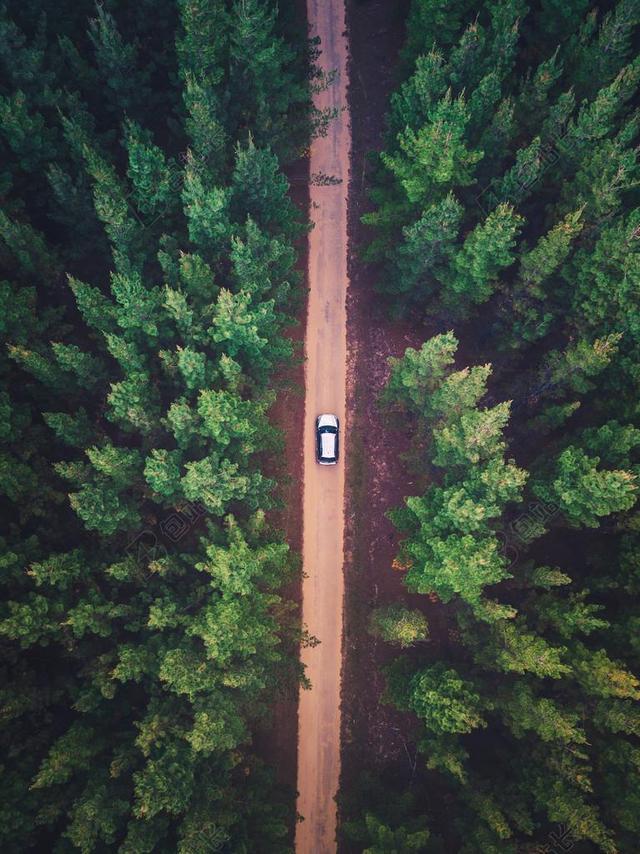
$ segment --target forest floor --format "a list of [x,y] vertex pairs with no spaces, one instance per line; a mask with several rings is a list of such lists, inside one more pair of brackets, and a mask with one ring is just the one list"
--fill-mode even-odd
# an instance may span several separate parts
[[[306,238],[299,245],[297,267],[302,275],[303,297],[296,313],[296,324],[282,331],[294,344],[296,356],[295,361],[280,373],[275,389],[277,398],[269,413],[269,420],[281,433],[283,445],[279,460],[269,454],[263,468],[265,474],[277,483],[275,494],[277,508],[269,513],[269,520],[276,530],[281,531],[293,554],[299,556],[302,552],[303,444],[302,425],[304,421],[304,365],[303,356],[307,310],[306,283],[308,255]],[[255,745],[258,753],[276,773],[277,782],[294,793],[296,788],[297,762],[297,722],[298,690],[292,686],[279,693],[268,717],[256,730]],[[296,162],[287,173],[291,186],[291,196],[301,212],[301,217],[306,217],[309,206],[308,177],[308,159]],[[281,596],[301,609],[302,591],[301,577],[297,577],[280,591]],[[292,846],[296,823],[291,821],[289,842]],[[298,656],[298,646],[288,651],[293,658]]]
[[[384,684],[381,668],[397,655],[367,632],[372,609],[401,599],[426,611],[424,601],[417,602],[403,589],[401,573],[392,570],[399,535],[385,514],[388,509],[401,505],[404,496],[420,491],[408,481],[400,456],[408,450],[410,436],[392,427],[378,405],[378,396],[388,377],[388,356],[401,356],[407,347],[419,347],[429,336],[423,325],[390,320],[384,298],[373,290],[380,271],[362,262],[359,254],[372,235],[360,222],[361,215],[372,208],[367,196],[368,152],[383,148],[384,117],[395,81],[396,59],[404,36],[405,2],[391,3],[379,0],[346,0],[351,72],[349,94],[353,136],[349,212],[348,376],[347,401],[350,429],[350,448],[347,463],[345,539],[345,631],[342,700],[342,765],[341,790],[353,794],[363,773],[392,768],[412,780],[416,764],[410,743],[411,719],[381,702]],[[438,633],[437,619],[428,614],[432,636]],[[360,851],[341,840],[340,852]],[[341,811],[349,808],[341,799]]]

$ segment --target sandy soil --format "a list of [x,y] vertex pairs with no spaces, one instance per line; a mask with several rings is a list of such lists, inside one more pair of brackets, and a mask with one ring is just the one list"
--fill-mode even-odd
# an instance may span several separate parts
[[[349,184],[350,128],[346,109],[347,57],[344,0],[307,0],[307,12],[311,35],[320,35],[322,50],[321,62],[326,72],[337,70],[337,80],[316,98],[319,107],[334,106],[341,110],[338,118],[331,123],[327,137],[314,141],[311,152],[310,174],[325,174],[342,180],[339,184],[310,187],[311,217],[315,224],[309,240],[309,293],[306,342],[304,452],[303,540],[303,621],[310,633],[321,641],[320,645],[304,650],[302,657],[313,689],[301,692],[298,716],[298,812],[305,818],[296,828],[296,851],[300,854],[328,854],[336,850],[336,795],[340,771],[340,691],[343,593],[344,463],[348,425],[345,419],[347,247],[347,192]],[[324,411],[337,414],[341,424],[341,460],[337,466],[319,466],[315,460],[315,417]]]

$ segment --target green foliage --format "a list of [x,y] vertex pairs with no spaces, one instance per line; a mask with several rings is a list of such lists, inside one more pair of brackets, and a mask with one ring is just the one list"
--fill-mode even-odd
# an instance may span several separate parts
[[365,823],[368,836],[367,847],[363,850],[363,854],[397,854],[401,852],[422,851],[429,837],[428,830],[411,832],[401,828],[394,830],[381,822],[373,814],[366,814]]
[[110,409],[107,413],[107,417],[121,426],[125,430],[131,432],[138,431],[143,434],[148,434],[153,431],[157,423],[159,412],[156,394],[147,373],[142,371],[137,371],[130,374],[122,381],[111,384],[111,389],[107,398]]
[[443,466],[469,465],[493,458],[502,453],[506,446],[501,436],[509,419],[510,404],[506,402],[489,409],[464,412],[459,419],[450,424],[446,424],[434,430],[434,453],[433,460],[436,465]]
[[224,66],[228,58],[228,36],[229,18],[224,2],[180,2],[180,11],[183,33],[178,37],[176,46],[178,53],[180,74],[183,82],[183,99],[189,115],[186,121],[186,128],[192,143],[194,153],[198,161],[205,165],[210,176],[215,180],[219,177],[226,161],[227,132],[224,126],[221,107],[222,103],[222,83],[225,77]]
[[436,290],[438,284],[446,274],[447,268],[452,258],[462,216],[462,208],[451,193],[441,201],[426,208],[420,219],[403,229],[404,240],[393,259],[393,266],[387,279],[383,284],[383,291],[396,295],[399,300],[409,293],[405,300],[423,305],[426,298]]
[[519,500],[527,475],[512,463],[504,461],[505,442],[502,435],[509,418],[509,404],[499,404],[491,409],[480,410],[477,403],[485,394],[490,365],[454,372],[451,367],[458,344],[453,333],[436,337],[425,343],[420,351],[408,349],[402,359],[391,361],[391,374],[383,398],[386,402],[399,402],[421,419],[432,419],[430,454],[433,464],[450,470],[442,485],[432,484],[423,497],[407,497],[404,508],[391,516],[409,535],[402,543],[399,558],[400,565],[408,568],[406,583],[411,590],[422,593],[435,592],[446,603],[457,595],[478,609],[483,588],[509,577],[507,563],[490,522],[501,514],[506,503]]
[[99,289],[70,277],[69,284],[77,303],[79,310],[87,324],[96,329],[106,333],[115,329],[116,317],[116,310],[112,303],[101,293]]
[[53,343],[52,348],[55,359],[63,370],[75,374],[77,384],[82,388],[90,389],[102,380],[104,372],[101,361],[89,353],[83,351],[75,345],[67,345],[60,343]]
[[[535,247],[521,255],[517,279],[509,294],[509,301],[504,311],[511,315],[504,321],[512,328],[513,346],[542,337],[546,334],[553,319],[553,313],[547,309],[548,296],[545,285],[567,259],[573,243],[584,227],[581,221],[582,209],[569,214],[538,241]],[[514,311],[519,320],[513,319]]]
[[269,300],[255,305],[251,294],[245,290],[235,294],[222,288],[212,314],[212,323],[208,331],[212,343],[223,346],[228,356],[237,361],[245,369],[252,372],[259,378],[265,375],[273,363],[290,357],[292,353],[292,346],[289,340],[284,338],[275,339],[270,336],[277,331],[279,318],[275,311],[274,300]]
[[176,451],[170,451],[154,448],[145,462],[144,471],[144,476],[151,489],[157,494],[169,499],[179,493],[181,473],[180,468],[180,453]]
[[31,224],[13,219],[4,211],[0,211],[0,248],[17,262],[20,272],[20,278],[29,279],[36,276],[46,279],[50,277],[54,279],[59,275],[59,260],[51,249],[42,235]]
[[230,213],[235,222],[243,223],[249,216],[261,229],[272,233],[277,228],[278,232],[288,237],[299,233],[298,215],[294,205],[288,194],[289,186],[285,177],[279,168],[278,159],[270,149],[257,147],[250,135],[246,146],[237,145],[235,152],[235,165],[232,178],[230,198]]
[[535,732],[543,742],[559,742],[569,744],[584,744],[587,736],[579,726],[579,714],[564,710],[551,699],[537,695],[526,682],[520,681],[515,683],[511,689],[506,689],[505,695],[500,701],[500,711],[510,729],[516,737],[522,737],[528,732]]
[[631,472],[622,470],[604,470],[598,468],[600,461],[599,457],[591,457],[580,448],[570,446],[560,454],[549,472],[533,484],[534,493],[545,501],[554,502],[559,507],[570,525],[577,526],[598,527],[600,517],[617,511],[626,510],[635,505],[637,488],[635,475]]
[[230,239],[231,229],[228,210],[229,189],[220,187],[209,187],[205,185],[193,158],[189,158],[186,165],[182,195],[183,203],[188,222],[189,238],[197,248],[215,257],[226,245]]
[[125,142],[129,162],[127,174],[133,188],[132,198],[142,215],[155,216],[168,212],[176,199],[176,164],[167,160],[162,150],[151,142],[149,135],[144,133],[140,127],[128,120],[125,124]]
[[93,46],[98,67],[105,86],[108,100],[113,110],[129,112],[140,108],[146,93],[146,74],[139,69],[136,47],[122,38],[114,18],[101,4],[96,7],[97,17],[90,21],[88,34]]
[[[530,837],[536,827],[531,817],[540,811],[551,821],[562,821],[603,850],[612,850],[614,833],[608,826],[613,810],[616,839],[633,827],[629,804],[619,808],[593,769],[607,749],[593,738],[590,708],[599,704],[594,726],[611,733],[633,733],[638,726],[632,706],[638,690],[637,677],[625,664],[631,652],[622,630],[612,631],[618,617],[609,604],[556,568],[520,562],[531,541],[560,525],[597,527],[605,516],[630,510],[635,503],[636,426],[615,419],[582,429],[532,461],[531,499],[520,519],[504,514],[509,502],[522,500],[528,473],[505,458],[509,403],[480,408],[491,372],[490,365],[453,370],[457,341],[451,332],[431,339],[420,351],[409,349],[402,359],[391,360],[391,373],[382,402],[409,415],[416,445],[407,458],[429,482],[424,495],[405,498],[405,506],[388,514],[404,534],[395,568],[405,570],[408,589],[454,605],[459,630],[453,650],[440,644],[437,664],[419,646],[388,669],[387,699],[403,711],[413,711],[429,733],[418,742],[425,766],[437,772],[448,796],[454,803],[464,850],[506,850],[505,839]],[[578,402],[563,403],[566,397],[591,393],[615,357],[622,339],[614,333],[594,340],[579,339],[562,350],[548,353],[537,377],[537,396],[559,401],[555,408],[573,412]],[[574,235],[563,235],[523,264],[529,283],[542,282],[562,264]],[[458,736],[479,728],[487,729],[493,764],[486,765],[482,735],[463,747]],[[621,650],[616,658],[598,646],[604,642]],[[386,612],[373,614],[377,634]],[[606,580],[593,578],[598,591],[608,589]],[[495,585],[495,599],[486,598],[486,586]],[[607,812],[605,825],[597,806],[604,801]],[[496,525],[507,533],[496,537]],[[513,765],[517,755],[523,771]]]
[[453,3],[448,3],[443,0],[417,0],[411,4],[407,25],[407,38],[403,51],[404,61],[409,65],[422,54],[430,50],[434,42],[444,46],[454,43],[462,26],[463,18],[470,10],[470,4],[463,0]]
[[[515,240],[524,220],[508,205],[499,205],[466,239],[462,247],[453,260],[451,278],[446,284],[447,290],[443,298],[450,306],[457,305],[460,300],[463,307],[470,302],[477,304],[485,302],[491,295],[497,284],[499,272],[512,264],[515,258],[514,248]],[[460,309],[456,308],[456,312],[460,314]]]
[[43,417],[47,424],[54,432],[60,441],[72,446],[80,448],[84,448],[89,442],[93,433],[93,427],[85,409],[81,407],[73,416],[66,413],[43,413]]
[[[484,587],[494,584],[508,577],[506,562],[500,553],[498,541],[490,537],[483,539],[466,534],[451,534],[446,537],[430,538],[425,542],[419,541],[404,544],[403,548],[410,562],[410,570],[407,576],[407,586],[413,591],[423,593],[435,591],[444,602],[448,602],[457,594],[470,603],[477,602]],[[428,532],[421,530],[421,535]]]
[[262,496],[260,489],[263,483],[263,477],[258,473],[248,475],[242,474],[239,465],[226,459],[221,460],[216,456],[210,456],[186,464],[186,473],[181,481],[184,494],[189,501],[201,501],[208,511],[217,516],[223,516],[230,502],[244,500],[251,507],[255,507]]
[[105,536],[109,536],[120,530],[133,530],[140,526],[141,520],[140,514],[135,504],[124,497],[116,485],[107,481],[97,481],[92,484],[85,484],[78,491],[69,495],[70,504],[82,521],[87,529],[98,531]]
[[0,14],[0,138],[3,211],[0,221],[0,328],[8,346],[0,356],[0,467],[5,528],[0,542],[3,757],[1,844],[2,850],[208,851],[217,846],[236,851],[283,852],[295,817],[293,793],[284,789],[254,755],[253,732],[278,692],[294,692],[304,675],[294,651],[307,639],[281,589],[300,569],[283,540],[264,520],[273,485],[259,470],[277,435],[267,419],[273,370],[293,352],[282,331],[300,279],[293,239],[303,233],[281,163],[307,146],[314,124],[308,83],[316,74],[305,41],[285,39],[286,15],[272,3],[242,3],[64,4],[55,10],[6,3]]
[[467,186],[473,182],[472,173],[473,167],[482,157],[482,152],[469,149],[464,142],[465,129],[469,119],[469,109],[462,96],[454,99],[449,90],[427,113],[426,121],[418,131],[408,128],[398,135],[398,153],[394,155],[382,153],[382,161],[399,183],[408,202],[414,207],[440,195],[454,185]]
[[201,389],[197,408],[202,421],[201,432],[216,443],[222,449],[233,443],[238,443],[242,455],[251,455],[264,441],[267,428],[264,416],[267,403],[261,404],[250,401],[244,401],[232,392]]
[[604,650],[591,651],[582,644],[577,644],[574,650],[574,656],[575,662],[573,666],[577,678],[581,685],[588,694],[600,697],[613,697],[623,699],[627,698],[636,700],[640,699],[640,680],[619,664],[609,658]]
[[542,637],[530,632],[521,620],[514,621],[500,621],[491,627],[486,646],[478,654],[479,659],[486,662],[490,667],[506,672],[523,673],[532,673],[542,678],[546,677],[557,679],[571,672],[571,667],[563,663],[565,648],[552,646]]
[[541,28],[553,39],[557,41],[572,33],[580,24],[583,16],[588,7],[586,0],[574,0],[568,3],[563,3],[556,0],[543,0],[539,18]]
[[438,388],[447,375],[453,362],[458,343],[452,331],[443,335],[435,336],[424,343],[419,352],[409,347],[401,359],[391,357],[388,361],[391,371],[389,379],[383,393],[383,400],[387,403],[397,403],[418,413],[425,412],[432,395]]
[[436,733],[467,733],[479,727],[487,726],[483,718],[479,695],[472,684],[462,679],[454,670],[446,669],[441,663],[414,673],[409,684],[409,705],[423,722],[426,728]]
[[309,95],[304,82],[297,78],[292,68],[296,52],[277,33],[277,15],[274,6],[255,0],[234,0],[231,7],[229,30],[229,106],[236,136],[241,139],[243,129],[250,128],[258,145],[272,148],[281,155],[290,156],[295,150],[294,145],[300,141],[300,129],[295,121],[290,127],[288,117],[299,118],[301,111],[303,118],[309,106]]
[[428,623],[421,611],[408,609],[399,605],[391,605],[384,608],[378,608],[372,613],[370,623],[370,631],[374,636],[378,636],[383,640],[404,649],[428,638]]

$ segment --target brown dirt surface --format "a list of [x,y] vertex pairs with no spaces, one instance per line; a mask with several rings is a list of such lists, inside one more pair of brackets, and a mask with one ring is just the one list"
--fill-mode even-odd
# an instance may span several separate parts
[[[336,850],[336,796],[340,770],[340,686],[342,643],[343,593],[344,459],[348,452],[346,407],[347,194],[349,182],[350,127],[346,101],[347,59],[344,0],[307,0],[307,15],[311,36],[320,35],[322,54],[319,62],[326,73],[337,72],[334,82],[315,97],[319,108],[337,108],[337,117],[330,122],[327,135],[312,141],[310,160],[310,175],[331,176],[331,182],[311,182],[310,195],[313,228],[309,237],[309,287],[306,339],[304,443],[303,540],[303,624],[321,644],[302,649],[302,659],[312,689],[300,691],[298,719],[298,812],[305,819],[296,826],[297,854],[330,854]],[[337,466],[318,466],[315,457],[315,418],[322,413],[336,413],[342,426],[341,458]]]

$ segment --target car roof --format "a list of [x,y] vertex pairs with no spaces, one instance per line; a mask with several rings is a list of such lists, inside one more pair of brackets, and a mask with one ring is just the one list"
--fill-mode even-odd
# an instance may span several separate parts
[[338,427],[338,420],[336,416],[332,414],[325,413],[318,416],[317,423],[318,427],[327,426]]
[[336,457],[336,433],[321,433],[321,455],[323,459],[331,459]]

